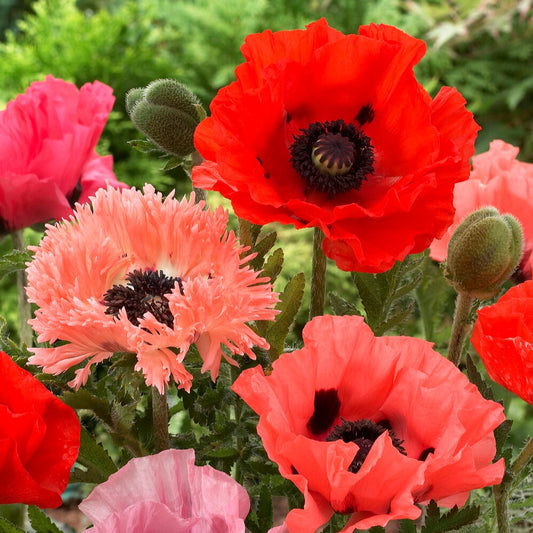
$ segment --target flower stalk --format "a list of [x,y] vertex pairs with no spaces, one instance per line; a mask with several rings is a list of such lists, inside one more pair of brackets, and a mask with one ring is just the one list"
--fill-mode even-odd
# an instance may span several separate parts
[[326,279],[326,257],[323,250],[322,245],[324,238],[324,234],[322,230],[315,227],[313,237],[313,249],[312,270],[310,292],[310,311],[309,316],[310,320],[316,316],[324,315]]
[[158,453],[162,451],[170,448],[170,441],[168,427],[168,406],[166,396],[166,394],[161,394],[155,386],[152,386],[152,413],[154,442],[154,453]]
[[[21,346],[25,345],[29,347],[32,345],[33,335],[33,331],[28,322],[31,317],[31,305],[28,300],[25,288],[27,281],[27,276],[25,268],[24,270],[18,270],[16,273],[18,300],[19,327],[20,329],[20,344]],[[26,247],[23,234],[23,229],[12,232],[13,248],[17,250],[24,251]]]
[[474,297],[468,294],[462,292],[458,292],[452,327],[451,336],[448,351],[448,359],[457,366],[459,365],[461,358],[464,341],[472,326],[469,320],[469,316],[471,311],[474,300]]

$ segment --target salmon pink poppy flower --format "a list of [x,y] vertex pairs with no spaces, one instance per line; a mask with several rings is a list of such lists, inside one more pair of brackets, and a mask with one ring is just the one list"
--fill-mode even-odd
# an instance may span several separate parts
[[203,371],[210,370],[213,380],[218,374],[221,356],[236,364],[222,347],[232,354],[246,354],[254,359],[252,346],[269,347],[246,323],[255,320],[272,320],[276,312],[273,307],[277,300],[268,278],[262,278],[246,264],[253,256],[239,257],[245,251],[232,232],[227,231],[227,212],[220,208],[213,212],[203,209],[206,202],[194,203],[194,198],[177,201],[172,194],[165,199],[147,184],[143,192],[135,190],[99,189],[90,204],[78,205],[70,221],[49,226],[39,246],[31,248],[36,254],[27,269],[29,300],[40,306],[31,322],[40,342],[66,341],[62,345],[48,348],[32,348],[31,364],[41,366],[45,372],[57,374],[85,361],[87,365],[76,370],[76,378],[69,384],[76,388],[86,382],[92,365],[111,357],[114,352],[134,352],[137,356],[136,370],[143,370],[147,385],[155,385],[162,394],[171,374],[180,387],[189,390],[192,378],[182,363],[191,344],[195,343],[203,359]]
[[491,378],[533,406],[533,281],[529,280],[510,288],[495,304],[478,309],[478,315],[471,337],[471,342],[480,356]]
[[101,157],[96,153],[95,148],[114,102],[111,87],[99,82],[88,83],[78,90],[74,84],[47,75],[46,80],[32,83],[26,92],[7,104],[6,109],[0,112],[0,231],[10,231],[54,219],[58,220],[69,216],[76,201],[84,202],[99,188],[110,184],[116,187],[127,187],[118,181],[112,171],[112,156]]
[[67,487],[71,469],[78,455],[80,440],[80,425],[76,412],[55,396],[31,374],[17,365],[6,353],[0,351],[0,480],[0,504],[22,503],[47,508],[59,507],[62,503],[61,495]]
[[291,533],[315,531],[329,520],[334,512],[351,515],[342,532],[385,525],[392,519],[415,519],[422,513],[418,505],[434,500],[444,506],[463,505],[472,489],[500,483],[504,472],[503,459],[493,464],[496,448],[493,431],[505,418],[501,405],[483,398],[476,387],[450,362],[432,349],[432,345],[424,340],[406,337],[375,337],[360,316],[323,316],[314,318],[303,330],[304,348],[282,355],[273,365],[273,371],[267,377],[259,366],[243,371],[232,387],[259,415],[258,431],[270,459],[278,464],[281,475],[292,481],[305,496],[305,508],[291,510],[285,523]]
[[446,259],[449,240],[459,223],[472,212],[482,207],[493,206],[501,213],[508,213],[514,216],[521,224],[524,238],[524,251],[518,271],[515,275],[521,282],[525,279],[531,279],[532,261],[531,253],[533,249],[533,220],[531,213],[533,206],[533,164],[522,162],[516,159],[519,152],[519,148],[500,140],[495,140],[490,143],[489,150],[472,158],[473,168],[469,179],[456,185],[454,195],[454,203],[456,210],[454,221],[442,238],[434,241],[431,245],[430,254],[433,259],[440,261]]
[[110,533],[178,532],[199,533],[245,533],[244,520],[249,512],[250,504],[246,490],[228,475],[209,466],[197,467],[195,463],[194,449],[180,450],[170,449],[155,455],[132,459],[105,482],[96,487],[92,492],[78,507],[95,525],[86,531],[92,533]]
[[360,27],[358,35],[345,35],[331,28],[323,18],[303,29],[249,35],[241,49],[246,61],[236,68],[236,81],[221,89],[211,104],[211,116],[200,123],[195,133],[195,145],[207,162],[193,169],[193,181],[196,186],[216,190],[230,199],[237,216],[259,224],[275,221],[300,227],[319,227],[325,234],[323,250],[341,269],[374,272],[385,271],[408,254],[423,251],[435,237],[439,237],[453,220],[453,190],[455,183],[467,179],[478,127],[465,107],[465,101],[455,89],[444,87],[433,100],[415,78],[413,67],[425,53],[425,44],[393,27],[373,24]]

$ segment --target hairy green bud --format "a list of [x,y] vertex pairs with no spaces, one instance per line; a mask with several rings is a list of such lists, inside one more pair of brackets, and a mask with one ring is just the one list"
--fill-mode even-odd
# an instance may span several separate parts
[[194,152],[194,132],[201,118],[199,112],[201,107],[198,99],[187,87],[175,80],[169,79],[160,79],[151,83],[145,88],[136,88],[129,91],[126,96],[126,108],[134,124],[155,146],[163,151],[178,157],[184,157]]
[[508,214],[501,215],[495,207],[487,207],[476,211],[467,216],[456,229],[449,242],[445,271],[445,275],[449,282],[458,291],[479,299],[486,299],[496,296],[502,285],[511,275],[519,263],[522,253],[522,232],[519,222],[512,216]]

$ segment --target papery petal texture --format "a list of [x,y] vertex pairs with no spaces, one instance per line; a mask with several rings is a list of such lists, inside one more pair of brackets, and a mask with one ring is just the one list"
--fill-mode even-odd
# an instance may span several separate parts
[[133,459],[96,488],[78,507],[93,522],[94,527],[87,530],[96,533],[141,533],[169,531],[199,533],[245,533],[244,521],[250,509],[249,497],[244,488],[226,474],[209,466],[199,467],[195,466],[194,450],[176,450],[172,449],[150,456]]
[[533,281],[529,280],[512,287],[492,305],[483,307],[478,310],[478,316],[472,333],[471,342],[480,356],[491,378],[533,406]]
[[[191,344],[196,343],[204,360],[203,371],[210,370],[214,381],[217,375],[222,356],[234,363],[230,354],[245,354],[254,358],[252,346],[269,347],[246,323],[256,320],[272,320],[277,312],[273,309],[277,299],[269,280],[246,265],[252,257],[239,244],[233,232],[227,232],[227,212],[220,208],[212,212],[204,209],[204,202],[194,204],[194,198],[177,201],[171,194],[165,199],[148,184],[143,191],[133,190],[99,189],[92,199],[92,205],[78,205],[70,221],[47,227],[47,231],[28,267],[27,297],[39,307],[31,323],[38,335],[39,342],[67,341],[60,346],[48,348],[32,348],[31,364],[42,366],[45,372],[57,374],[82,363],[70,385],[78,387],[87,381],[91,366],[111,357],[115,352],[134,352],[137,356],[136,370],[143,372],[148,385],[155,385],[162,393],[171,376],[181,388],[190,389],[191,375],[185,368],[183,360]],[[124,296],[129,277],[134,272],[140,273],[142,296],[136,289]],[[119,304],[110,312],[109,291],[119,294]],[[158,294],[150,284],[167,283],[166,289]]]
[[[324,251],[341,269],[374,272],[385,271],[408,254],[420,252],[444,232],[453,219],[453,190],[455,183],[467,179],[478,127],[465,107],[465,101],[455,89],[444,87],[433,100],[414,77],[413,68],[425,53],[425,44],[391,26],[374,24],[360,27],[358,35],[345,35],[331,28],[323,18],[304,29],[248,35],[242,48],[245,62],[236,68],[236,81],[221,89],[211,104],[211,116],[200,123],[195,134],[195,145],[206,161],[192,171],[195,186],[216,190],[231,200],[234,210],[239,216],[258,224],[275,221],[300,227],[318,227],[325,233]],[[342,121],[368,138],[374,166],[358,185],[341,188],[326,182],[327,193],[308,182],[307,170],[314,168],[312,147],[309,143],[303,170],[296,168],[293,149],[297,138],[317,123],[325,125],[334,121]],[[360,160],[347,148],[351,164],[355,172]]]
[[66,405],[49,391],[27,371],[18,366],[6,353],[0,351],[0,480],[0,504],[22,503],[47,508],[59,507],[62,503],[61,495],[67,487],[71,469],[78,455],[80,440],[80,424],[74,410]]
[[[282,355],[273,365],[273,372],[266,377],[260,367],[244,370],[232,387],[259,415],[258,431],[270,459],[277,463],[281,474],[295,483],[305,496],[305,508],[289,512],[286,523],[290,532],[314,531],[327,522],[334,512],[352,515],[343,531],[383,526],[393,519],[415,519],[421,514],[418,505],[433,500],[444,506],[463,505],[470,490],[500,482],[504,471],[503,459],[493,464],[496,449],[493,431],[504,419],[503,408],[497,403],[485,400],[474,385],[450,362],[433,350],[430,342],[408,337],[375,337],[360,316],[324,316],[314,318],[303,330],[304,348]],[[384,431],[374,441],[359,468],[354,471],[352,462],[363,444],[341,438],[327,440],[344,421],[383,424],[394,433]]]
[[446,260],[448,243],[455,229],[464,218],[474,211],[487,206],[493,206],[502,214],[507,213],[513,215],[521,224],[524,239],[523,254],[519,269],[515,276],[525,279],[531,279],[533,240],[533,219],[530,214],[533,208],[533,164],[517,160],[519,148],[500,140],[495,140],[490,143],[489,151],[477,155],[472,158],[473,167],[469,179],[456,185],[454,192],[454,203],[456,211],[453,223],[442,237],[431,244],[430,251],[431,257],[438,261]]
[[65,218],[71,215],[74,203],[78,201],[86,201],[98,188],[110,185],[119,188],[128,186],[117,181],[112,169],[112,156],[100,157],[95,149],[114,102],[111,87],[99,82],[88,83],[79,89],[73,84],[47,75],[45,80],[32,83],[26,92],[7,104],[6,109],[0,112],[0,221],[3,231],[11,231],[35,224]]

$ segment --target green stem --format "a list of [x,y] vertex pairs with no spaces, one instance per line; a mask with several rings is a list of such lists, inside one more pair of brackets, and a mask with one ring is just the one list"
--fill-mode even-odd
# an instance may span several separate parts
[[514,476],[520,473],[520,472],[533,458],[533,437],[530,437],[529,441],[526,444],[512,465],[511,470]]
[[498,533],[510,533],[508,510],[509,488],[507,483],[504,481],[499,485],[493,486],[493,492],[496,510],[496,514],[498,526]]
[[[31,305],[27,298],[25,287],[27,283],[27,276],[25,270],[18,270],[16,273],[18,300],[19,326],[20,332],[20,342],[21,346],[25,345],[31,348],[33,340],[33,331],[27,320],[32,318],[31,311]],[[12,232],[13,248],[22,251],[26,250],[23,233],[23,229],[19,230]]]
[[[195,199],[196,203],[202,201],[206,201],[206,192],[204,189],[193,187],[195,194]],[[198,151],[192,152],[192,163],[193,167],[199,165],[203,162],[203,158]],[[191,167],[190,177],[192,177],[192,169]]]
[[459,292],[457,296],[454,317],[453,321],[450,341],[448,351],[448,359],[458,366],[461,358],[464,341],[471,327],[471,325],[468,319],[471,311],[474,300],[474,297],[461,292]]
[[315,227],[313,238],[313,249],[312,272],[310,291],[310,320],[316,316],[324,315],[326,279],[326,258],[322,246],[324,235],[321,229]]
[[160,394],[158,390],[155,386],[152,386],[152,413],[154,442],[154,452],[157,453],[170,448],[170,443],[168,427],[168,406],[166,396],[166,394]]

